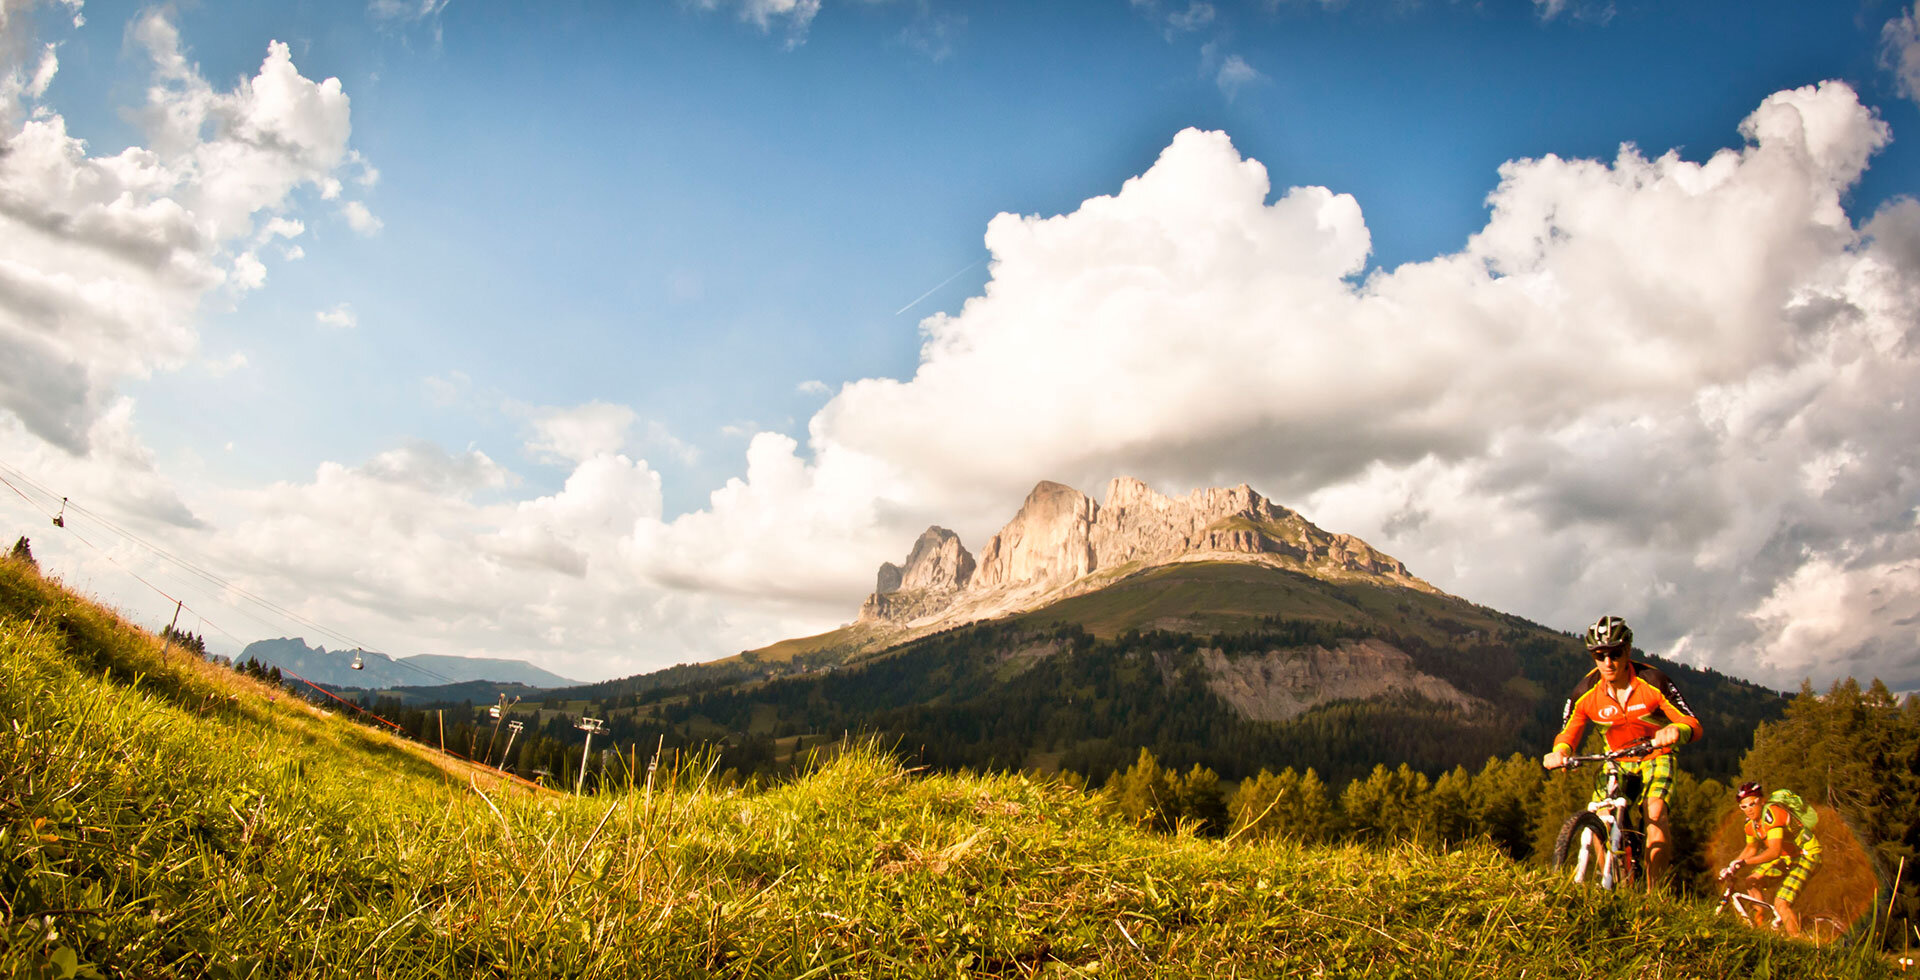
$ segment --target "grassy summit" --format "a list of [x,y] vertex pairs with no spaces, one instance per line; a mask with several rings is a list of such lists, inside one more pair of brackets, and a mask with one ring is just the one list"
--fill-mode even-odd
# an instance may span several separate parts
[[14,563],[0,561],[0,976],[173,976],[588,977],[1201,976],[1879,976],[1873,958],[1761,937],[1688,903],[1576,892],[1481,845],[1451,851],[1233,843],[1145,833],[1112,820],[1097,800],[1060,783],[1025,776],[916,775],[871,746],[855,745],[794,781],[758,793],[710,787],[699,761],[677,760],[652,773],[641,759],[625,788],[589,798],[526,791],[451,769],[430,754],[176,652],[164,665],[156,640]]

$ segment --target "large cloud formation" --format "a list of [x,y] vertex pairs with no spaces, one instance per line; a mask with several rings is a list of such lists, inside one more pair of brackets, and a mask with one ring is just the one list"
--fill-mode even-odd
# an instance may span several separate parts
[[[230,92],[205,84],[164,17],[147,15],[130,34],[153,59],[144,146],[96,157],[43,105],[56,54],[0,28],[15,64],[0,87],[11,115],[0,173],[0,449],[7,459],[115,513],[256,594],[287,599],[303,615],[394,651],[526,656],[581,678],[635,672],[829,627],[851,617],[880,560],[896,560],[928,522],[955,527],[975,549],[1042,477],[1095,490],[1112,475],[1134,474],[1167,491],[1246,481],[1329,528],[1360,534],[1450,592],[1571,629],[1606,611],[1630,616],[1648,648],[1782,685],[1855,673],[1920,688],[1919,451],[1920,203],[1897,199],[1856,226],[1842,202],[1890,132],[1845,84],[1829,83],[1772,94],[1742,124],[1743,145],[1697,161],[1625,147],[1610,161],[1546,157],[1503,166],[1486,225],[1456,253],[1366,274],[1371,237],[1358,200],[1323,187],[1272,188],[1266,170],[1219,133],[1180,132],[1146,173],[1057,217],[1000,215],[986,227],[992,279],[957,315],[930,317],[916,374],[848,383],[811,420],[805,445],[771,432],[751,439],[745,475],[713,492],[705,509],[668,518],[657,472],[631,449],[643,419],[620,404],[502,408],[528,423],[528,458],[571,471],[558,491],[521,500],[519,475],[483,453],[409,444],[357,465],[321,463],[311,480],[256,488],[205,488],[163,477],[137,438],[121,383],[192,359],[201,309],[264,284],[267,265],[305,226],[290,216],[304,193],[348,214],[343,178],[372,173],[349,147],[349,105],[339,83],[301,77],[282,44]],[[810,4],[746,5],[794,18]]]
[[[37,437],[77,454],[86,450],[119,382],[183,364],[197,345],[196,315],[211,296],[236,295],[263,285],[266,273],[260,250],[272,240],[300,235],[302,224],[278,218],[296,188],[308,185],[335,199],[343,187],[337,173],[360,162],[347,148],[350,106],[337,79],[315,82],[300,75],[285,44],[272,42],[258,72],[224,93],[212,89],[184,54],[176,30],[161,12],[148,12],[129,33],[153,61],[152,83],[137,115],[148,142],[111,156],[92,156],[85,142],[69,134],[63,116],[37,105],[5,139],[0,172],[0,344],[10,355],[0,362],[0,404]],[[4,87],[9,111],[44,94],[58,61],[48,44],[30,77]],[[7,46],[20,49],[22,7],[0,25],[14,33]]]
[[[1741,126],[1747,144],[1698,162],[1624,147],[1612,162],[1548,157],[1503,166],[1487,225],[1461,252],[1360,278],[1370,241],[1357,201],[1322,188],[1292,188],[1270,203],[1267,173],[1219,133],[1181,132],[1147,173],[1061,217],[998,216],[987,229],[993,279],[957,316],[928,319],[921,365],[912,379],[850,383],[813,418],[809,461],[762,436],[748,475],[714,496],[710,510],[674,521],[646,559],[703,588],[770,589],[763,549],[777,514],[783,549],[834,555],[910,525],[928,515],[958,524],[975,546],[1038,476],[1093,485],[1122,472],[1174,489],[1246,478],[1330,527],[1362,534],[1453,592],[1571,629],[1607,610],[1631,616],[1651,648],[1783,685],[1855,672],[1920,685],[1916,420],[1920,387],[1920,203],[1899,199],[1856,229],[1841,203],[1889,132],[1844,83],[1826,83],[1771,95]],[[804,581],[855,596],[865,584],[823,557]]]

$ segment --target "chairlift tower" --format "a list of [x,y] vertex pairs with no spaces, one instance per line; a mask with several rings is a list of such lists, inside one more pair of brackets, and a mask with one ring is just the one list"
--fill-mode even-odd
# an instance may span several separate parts
[[583,793],[585,776],[590,758],[590,748],[592,735],[606,731],[603,719],[588,718],[583,716],[576,722],[575,727],[586,732],[586,741],[583,749],[582,766],[576,788],[576,794]]
[[505,769],[507,762],[511,757],[511,746],[515,738],[523,729],[523,723],[517,719],[507,722],[509,733],[509,740],[502,754],[501,763],[497,768]]
[[485,764],[492,765],[491,758],[492,747],[497,739],[497,735],[506,712],[512,705],[518,703],[521,697],[515,696],[510,701],[505,693],[499,693],[499,704],[489,706],[489,714],[494,722],[494,727],[489,739],[489,746]]

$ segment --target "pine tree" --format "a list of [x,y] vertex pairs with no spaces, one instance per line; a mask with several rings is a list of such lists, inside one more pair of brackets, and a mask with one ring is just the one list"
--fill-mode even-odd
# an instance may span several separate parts
[[10,558],[37,569],[37,562],[32,554],[29,539],[21,535],[14,544],[9,554]]
[[[1604,777],[1596,767],[1586,767],[1574,771],[1560,770],[1547,775],[1534,799],[1530,812],[1532,819],[1531,852],[1542,860],[1550,860],[1555,842],[1562,827],[1569,818],[1586,807],[1591,800],[1595,788]],[[1539,772],[1537,760],[1533,764]]]
[[1383,764],[1377,765],[1366,779],[1352,781],[1341,795],[1341,809],[1345,816],[1351,833],[1357,838],[1383,841],[1431,839],[1432,831],[1428,802],[1431,785],[1428,778],[1403,762],[1397,769],[1389,770]]
[[1213,836],[1223,833],[1227,823],[1227,807],[1219,776],[1211,769],[1195,764],[1190,771],[1176,781],[1174,791],[1178,819],[1194,821],[1196,833]]
[[1229,807],[1232,817],[1232,832],[1250,839],[1258,839],[1282,833],[1284,813],[1279,808],[1284,796],[1298,792],[1299,775],[1289,766],[1279,776],[1264,768],[1254,777],[1242,781],[1230,800]]
[[1698,781],[1685,769],[1677,767],[1670,801],[1668,821],[1673,843],[1674,862],[1670,871],[1676,881],[1690,882],[1703,892],[1713,889],[1711,873],[1718,870],[1711,866],[1708,850],[1718,825],[1736,806],[1731,789],[1717,780],[1710,779]]
[[1473,814],[1472,778],[1464,766],[1456,766],[1433,782],[1427,805],[1427,821],[1431,826],[1433,838],[1442,843],[1454,843],[1466,840],[1478,834]]
[[1516,753],[1504,760],[1490,758],[1473,780],[1472,793],[1475,832],[1486,835],[1513,858],[1524,860],[1534,852],[1533,833],[1535,805],[1541,791],[1543,772],[1537,760]]
[[1123,816],[1138,824],[1163,831],[1172,829],[1178,816],[1173,777],[1160,767],[1151,751],[1142,747],[1134,765],[1123,773],[1116,771],[1107,783],[1107,790],[1112,794],[1116,807]]
[[1310,767],[1301,775],[1297,790],[1289,796],[1283,804],[1285,812],[1283,831],[1303,841],[1314,842],[1332,839],[1340,830],[1338,814],[1327,786],[1314,768]]

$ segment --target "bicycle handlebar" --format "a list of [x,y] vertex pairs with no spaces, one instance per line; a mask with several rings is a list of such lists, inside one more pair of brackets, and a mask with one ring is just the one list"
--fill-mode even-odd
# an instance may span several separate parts
[[1654,750],[1651,738],[1643,738],[1618,749],[1598,754],[1567,756],[1563,762],[1562,768],[1567,769],[1577,768],[1580,764],[1588,762],[1609,762],[1624,758],[1643,757]]

